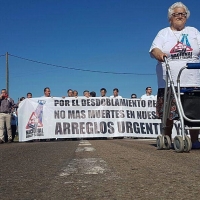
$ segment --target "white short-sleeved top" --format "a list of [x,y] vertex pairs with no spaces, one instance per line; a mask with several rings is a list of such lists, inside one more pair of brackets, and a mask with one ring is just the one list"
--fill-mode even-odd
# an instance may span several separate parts
[[112,95],[112,96],[109,97],[112,98],[121,98],[123,97],[119,95],[117,96]]
[[[200,33],[196,28],[192,27],[186,27],[181,31],[172,31],[170,27],[167,27],[158,32],[157,36],[155,38],[149,51],[151,53],[152,49],[159,48],[163,53],[167,54],[167,57],[171,71],[172,77],[174,81],[175,87],[177,84],[177,76],[180,69],[186,65],[186,63],[199,63],[200,47]],[[182,72],[181,79],[181,87],[200,87],[200,69],[186,69]],[[165,86],[166,70],[165,63],[162,62],[158,62],[156,67],[158,86],[158,88],[164,88]],[[151,54],[152,58],[154,56]]]
[[141,99],[150,99],[154,98],[154,95],[149,95],[145,94],[141,96]]

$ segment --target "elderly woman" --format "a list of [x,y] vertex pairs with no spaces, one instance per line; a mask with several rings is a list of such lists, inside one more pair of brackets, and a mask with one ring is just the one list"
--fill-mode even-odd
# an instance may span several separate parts
[[[158,118],[162,118],[162,112],[163,108],[165,84],[166,72],[166,67],[164,61],[164,57],[167,57],[171,71],[172,77],[174,81],[175,86],[177,86],[176,80],[179,70],[188,63],[195,63],[199,62],[200,48],[200,34],[198,30],[193,27],[185,26],[188,19],[190,15],[190,12],[186,6],[181,2],[177,2],[172,5],[168,10],[168,17],[170,26],[159,31],[152,44],[150,51],[151,56],[158,61],[156,68],[157,74],[158,87],[157,98],[157,107],[156,109]],[[199,70],[189,70],[185,69],[181,76],[181,87],[200,87],[200,74]],[[173,124],[173,120],[178,117],[178,112],[176,108],[176,104],[172,98],[172,103],[171,107],[170,116],[168,119],[166,124],[165,135],[167,135],[171,138]],[[193,144],[193,148],[200,148],[200,144],[198,141],[198,131],[190,131],[191,139]]]

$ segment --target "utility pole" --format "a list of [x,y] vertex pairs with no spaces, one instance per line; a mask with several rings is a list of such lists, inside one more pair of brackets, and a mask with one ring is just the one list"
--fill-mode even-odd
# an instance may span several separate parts
[[6,52],[6,88],[8,95],[9,93],[9,72],[8,59],[8,52]]

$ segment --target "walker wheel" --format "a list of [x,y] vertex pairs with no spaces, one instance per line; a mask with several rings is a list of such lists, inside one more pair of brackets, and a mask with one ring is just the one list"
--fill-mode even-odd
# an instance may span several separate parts
[[157,146],[157,149],[160,150],[164,148],[164,141],[163,136],[159,135],[160,136],[157,136],[156,142]]
[[184,151],[186,152],[190,152],[190,151],[192,147],[192,143],[190,137],[186,136],[185,135],[184,146]]
[[176,136],[174,139],[174,147],[176,152],[181,153],[183,152],[185,148],[184,147],[184,142],[182,136]]
[[171,140],[169,136],[167,135],[162,136],[164,137],[164,149],[169,150],[171,147]]

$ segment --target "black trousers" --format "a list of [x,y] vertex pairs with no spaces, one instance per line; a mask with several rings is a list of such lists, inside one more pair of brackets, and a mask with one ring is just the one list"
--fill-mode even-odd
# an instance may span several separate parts
[[12,140],[13,142],[16,135],[17,126],[15,125],[11,125],[12,136]]

